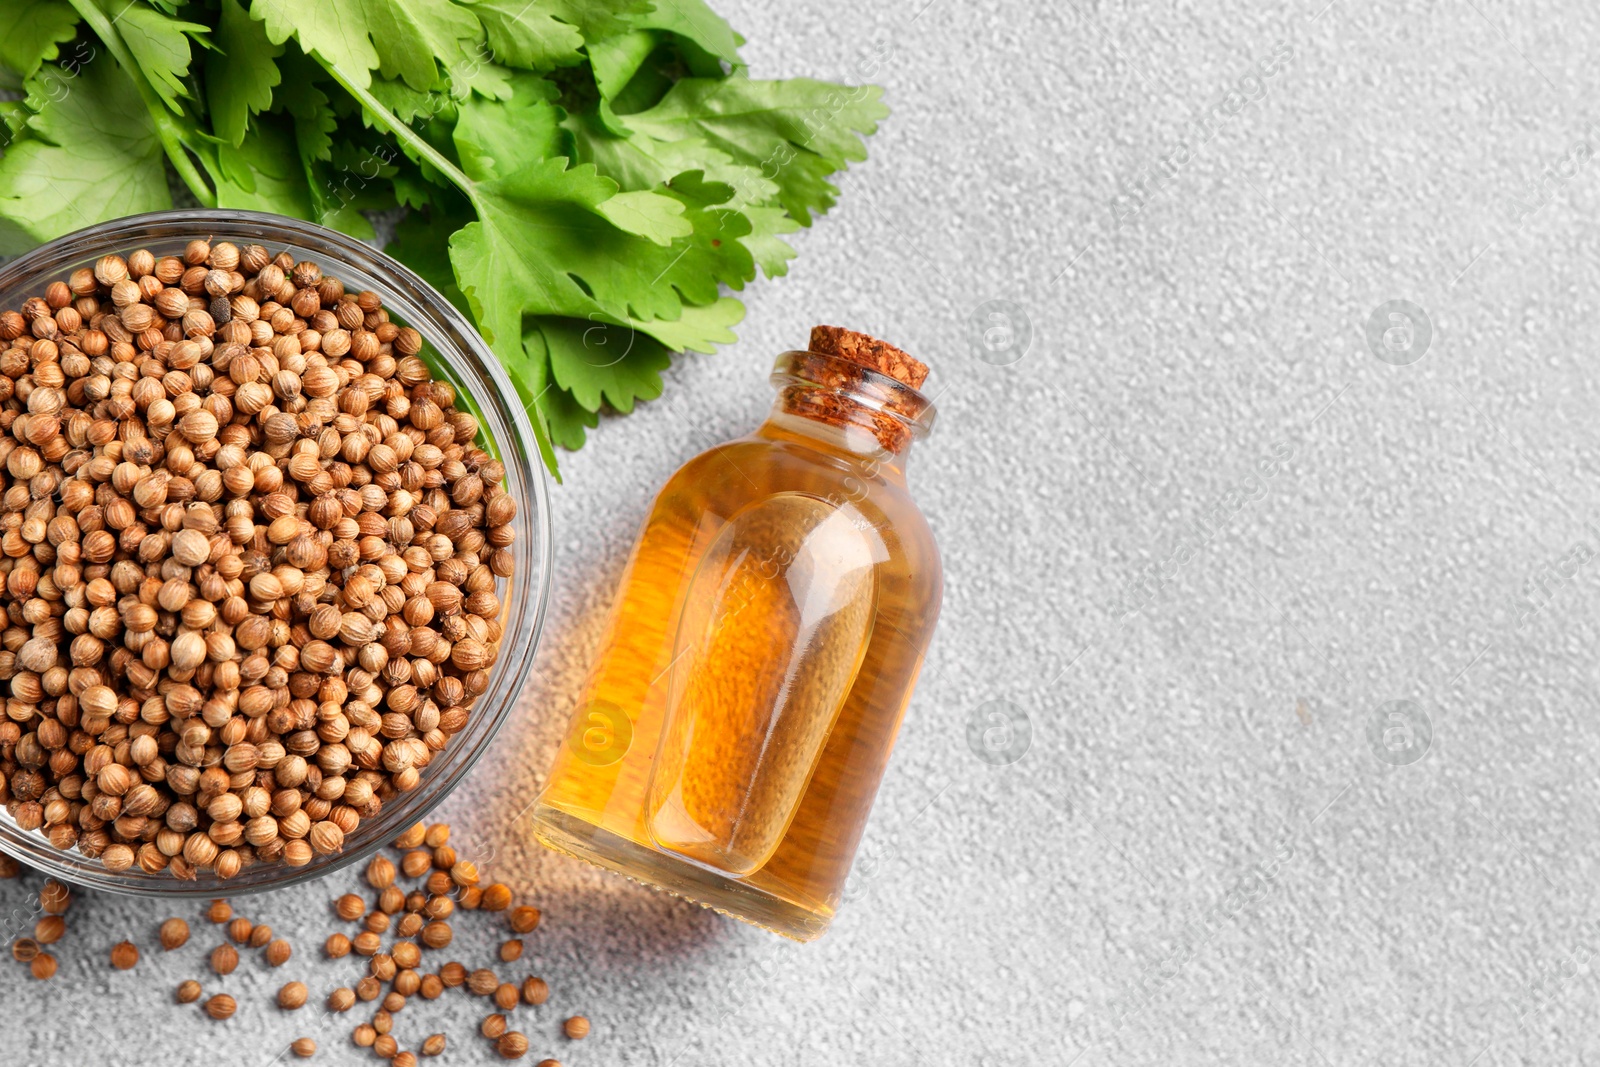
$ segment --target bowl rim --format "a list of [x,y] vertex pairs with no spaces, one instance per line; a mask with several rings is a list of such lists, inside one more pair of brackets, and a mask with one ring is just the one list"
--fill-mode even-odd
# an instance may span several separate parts
[[[502,634],[501,653],[489,686],[474,705],[475,711],[499,702],[489,725],[462,761],[433,783],[425,778],[411,794],[415,807],[405,809],[405,826],[426,818],[471,771],[520,705],[519,697],[533,667],[548,608],[553,566],[550,499],[546,473],[528,413],[504,366],[465,315],[424,278],[377,247],[320,224],[259,211],[223,209],[175,209],[124,216],[94,224],[50,240],[0,266],[0,291],[36,277],[54,276],[92,255],[123,254],[140,246],[140,239],[165,242],[178,236],[151,232],[154,228],[187,227],[209,238],[294,246],[319,256],[337,256],[342,264],[390,284],[384,307],[402,305],[436,321],[423,324],[407,314],[404,321],[420,330],[456,380],[471,370],[485,376],[497,397],[490,404],[466,391],[480,412],[495,407],[511,442],[490,439],[498,452],[519,451],[519,455],[501,455],[532,508],[518,510],[526,534],[518,562],[534,563],[538,574],[523,578],[503,607],[517,627]],[[244,895],[281,888],[319,878],[368,858],[390,842],[404,825],[296,868],[280,862],[249,868],[228,881],[204,871],[193,881],[180,880],[165,871],[150,875],[136,865],[125,872],[111,872],[75,850],[58,850],[38,831],[21,831],[0,807],[0,851],[43,873],[82,887],[129,896],[170,899]],[[252,872],[281,872],[279,877],[250,881]],[[387,813],[403,809],[393,805],[375,819],[381,825]]]

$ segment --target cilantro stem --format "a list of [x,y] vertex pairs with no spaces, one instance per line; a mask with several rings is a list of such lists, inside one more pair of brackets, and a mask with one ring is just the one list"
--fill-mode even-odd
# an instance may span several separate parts
[[357,85],[337,64],[323,62],[323,66],[333,78],[363,106],[377,126],[388,131],[457,186],[476,205],[474,194],[475,184],[469,177],[409,125],[390,112],[367,88]]
[[158,137],[175,170],[202,206],[216,207],[216,198],[214,192],[199,173],[182,144],[182,132],[144,78],[140,69],[112,23],[92,0],[69,0],[72,6],[108,48],[134,84],[154,123]]

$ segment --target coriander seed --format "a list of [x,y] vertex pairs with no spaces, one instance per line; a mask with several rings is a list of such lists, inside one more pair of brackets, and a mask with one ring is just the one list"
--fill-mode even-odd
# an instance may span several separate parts
[[433,1057],[440,1055],[444,1052],[447,1044],[446,1036],[442,1033],[435,1033],[426,1038],[421,1046],[421,1055]]
[[226,900],[214,900],[209,907],[207,914],[209,921],[215,924],[225,924],[232,918],[232,909]]
[[129,970],[137,964],[139,957],[139,949],[129,941],[122,941],[113,946],[110,953],[110,963],[117,970]]
[[485,1017],[480,1026],[480,1031],[483,1036],[491,1040],[495,1040],[502,1036],[507,1030],[507,1022],[505,1014],[494,1013]]
[[54,956],[40,951],[30,962],[30,972],[35,979],[42,980],[48,980],[55,975],[57,968],[57,962]]
[[518,987],[510,983],[501,983],[494,992],[493,997],[496,1004],[504,1010],[511,1010],[519,1004],[520,994]]
[[532,1006],[537,1006],[545,1003],[549,996],[549,988],[547,983],[541,978],[531,976],[524,980],[521,989],[522,998],[525,1003]]
[[508,1031],[498,1039],[496,1047],[500,1057],[507,1059],[517,1059],[522,1057],[528,1052],[529,1042],[525,1035],[517,1031]]
[[178,1003],[188,1004],[198,1000],[202,993],[202,988],[199,982],[191,979],[183,981],[177,988],[175,996]]
[[513,962],[519,959],[523,952],[523,942],[519,939],[509,939],[501,944],[499,951],[500,959],[505,962]]
[[353,946],[349,937],[340,933],[331,934],[326,940],[324,947],[325,953],[329,958],[336,959],[345,957],[351,952]]
[[29,937],[23,937],[15,940],[12,946],[12,953],[15,960],[24,963],[28,963],[34,960],[41,952],[39,943],[36,939]]
[[591,1027],[590,1022],[585,1016],[574,1016],[567,1019],[563,1025],[563,1031],[568,1038],[574,1040],[581,1040],[590,1033]]
[[365,914],[366,908],[365,902],[358,894],[348,893],[341,896],[336,903],[336,911],[340,918],[350,922],[361,918]]
[[480,906],[485,911],[502,911],[510,905],[512,897],[511,890],[505,884],[497,882],[483,888]]
[[227,994],[215,994],[205,1002],[205,1010],[210,1017],[217,1020],[226,1020],[234,1014],[237,1006],[233,997]]
[[472,972],[468,978],[466,984],[469,992],[479,996],[490,996],[495,992],[500,983],[494,972],[488,969],[479,969]]
[[535,929],[539,924],[541,917],[539,909],[531,906],[523,905],[512,910],[509,921],[511,928],[518,933],[528,933]]
[[357,1024],[352,1033],[352,1040],[358,1047],[374,1047],[377,1036],[376,1030],[369,1023]]
[[299,1058],[310,1058],[315,1054],[317,1046],[315,1040],[309,1037],[300,1037],[291,1042],[290,1047],[293,1053]]
[[159,940],[164,950],[169,951],[175,950],[185,944],[189,937],[189,927],[186,921],[180,918],[170,918],[162,923],[159,929]]
[[64,916],[44,915],[34,925],[34,939],[41,944],[53,944],[59,941],[66,931]]
[[443,965],[438,972],[443,985],[449,988],[460,987],[466,982],[467,972],[463,964],[452,961]]
[[288,961],[292,953],[290,943],[283,939],[276,939],[268,944],[264,954],[266,961],[270,966],[277,967],[282,965]]
[[276,1000],[279,1007],[285,1010],[297,1010],[307,1002],[308,990],[304,983],[297,981],[291,981],[280,988],[277,994]]
[[239,959],[237,950],[231,945],[227,943],[222,943],[212,950],[209,959],[210,965],[216,975],[223,976],[230,974],[236,969]]
[[327,1005],[330,1010],[337,1012],[345,1012],[351,1009],[356,1001],[356,995],[354,991],[346,987],[339,987],[329,994],[327,1001]]

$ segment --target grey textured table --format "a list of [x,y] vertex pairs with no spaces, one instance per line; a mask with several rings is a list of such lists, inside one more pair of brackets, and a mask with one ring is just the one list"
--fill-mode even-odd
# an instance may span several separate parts
[[[925,0],[881,4],[723,2],[758,76],[854,76],[877,60],[894,112],[785,279],[753,285],[738,346],[676,363],[665,399],[603,425],[554,493],[557,582],[538,670],[517,725],[445,808],[465,848],[546,912],[528,959],[555,989],[548,1007],[518,1016],[538,1055],[597,1065],[1232,1064],[1579,1064],[1600,1056],[1595,977],[1595,653],[1600,592],[1600,452],[1594,437],[1598,169],[1592,165],[1600,15],[1592,5],[1352,0],[1161,5]],[[946,554],[945,609],[839,921],[822,942],[799,947],[539,849],[516,816],[541,783],[648,495],[683,459],[758,422],[769,400],[765,368],[817,321],[850,324],[896,341],[936,366],[940,426],[912,459],[912,480]],[[299,955],[276,973],[252,957],[228,982],[246,1006],[225,1026],[169,1005],[173,985],[202,971],[209,927],[186,949],[113,973],[106,951],[127,932],[147,946],[166,909],[97,895],[78,901],[56,981],[7,985],[0,1056],[6,1063],[267,1063],[302,1032],[320,1039],[320,1062],[353,1062],[348,1019],[278,1013],[266,1000],[288,976],[308,979],[315,1001],[347,976],[314,950],[328,924],[319,910],[354,874],[312,892],[251,899],[240,910],[290,936]],[[483,1008],[454,997],[406,1008],[395,1026],[405,1048],[442,1028],[459,1063],[494,1059],[475,1029]],[[490,959],[488,926],[463,922],[460,959]],[[580,1045],[559,1038],[559,1019],[576,1010],[595,1021]]]

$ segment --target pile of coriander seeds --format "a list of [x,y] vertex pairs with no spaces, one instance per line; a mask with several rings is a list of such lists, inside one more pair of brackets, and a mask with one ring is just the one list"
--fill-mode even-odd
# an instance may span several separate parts
[[193,239],[182,256],[108,255],[0,316],[0,604],[0,677],[8,692],[0,725],[0,798],[17,824],[120,872],[134,867],[190,880],[205,869],[224,879],[264,861],[300,866],[334,851],[388,800],[417,786],[423,769],[467,723],[474,700],[486,690],[502,634],[497,581],[511,576],[514,502],[503,489],[504,466],[474,445],[479,425],[419,358],[421,335],[391,322],[376,292],[351,293],[316,265],[262,248]]

